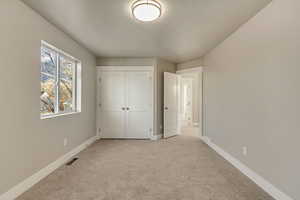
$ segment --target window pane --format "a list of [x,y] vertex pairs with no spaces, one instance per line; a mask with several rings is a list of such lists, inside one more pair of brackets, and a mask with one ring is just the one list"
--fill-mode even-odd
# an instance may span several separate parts
[[68,81],[61,79],[60,84],[60,95],[59,106],[59,110],[62,112],[69,112],[73,111],[73,82]]
[[63,56],[61,56],[60,59],[60,74],[61,78],[68,81],[72,81],[73,80],[75,65],[76,65],[75,61],[74,61]]
[[51,75],[55,76],[56,74],[57,59],[57,55],[56,52],[52,51],[52,50],[47,48],[43,46],[42,45],[41,52],[41,72],[46,73],[50,75]]
[[73,77],[74,77],[76,63],[72,60],[67,58],[68,57],[61,56],[60,59],[60,86],[59,90],[60,90],[59,110],[62,112],[70,112],[74,111],[73,107],[75,107],[73,98],[74,96],[73,91],[74,93],[74,81]]
[[41,89],[40,104],[41,114],[45,115],[46,114],[51,114],[55,112],[55,103],[54,105],[55,99],[55,80],[54,78],[44,74],[41,74]]

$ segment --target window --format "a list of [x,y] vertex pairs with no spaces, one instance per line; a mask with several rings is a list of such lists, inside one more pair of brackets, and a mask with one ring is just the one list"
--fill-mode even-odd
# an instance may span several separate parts
[[80,111],[80,104],[81,66],[81,62],[78,60],[58,49],[42,41],[41,50],[41,87],[40,104],[40,108],[41,118],[48,118],[61,115],[75,113]]

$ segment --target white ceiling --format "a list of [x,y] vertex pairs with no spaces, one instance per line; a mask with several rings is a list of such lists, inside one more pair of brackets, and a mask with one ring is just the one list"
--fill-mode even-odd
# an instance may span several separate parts
[[133,0],[22,0],[24,2],[87,48],[99,57],[158,57],[166,59],[176,63],[182,62],[203,56],[203,55],[225,39],[241,25],[271,1],[272,0],[158,0],[162,3],[163,9],[163,15],[159,20],[153,23],[141,23],[133,19],[129,7]]

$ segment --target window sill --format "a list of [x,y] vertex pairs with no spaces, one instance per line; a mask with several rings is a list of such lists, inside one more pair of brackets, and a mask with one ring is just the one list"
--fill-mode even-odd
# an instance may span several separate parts
[[74,112],[62,113],[48,115],[44,115],[44,117],[42,114],[40,118],[43,120],[46,119],[56,118],[57,117],[71,115],[78,114],[81,112],[77,111],[75,112],[74,110]]

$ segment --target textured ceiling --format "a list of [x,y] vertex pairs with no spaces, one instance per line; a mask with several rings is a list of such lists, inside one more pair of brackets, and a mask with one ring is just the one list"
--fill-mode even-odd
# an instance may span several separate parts
[[24,2],[87,48],[99,57],[158,57],[166,59],[176,63],[182,62],[203,56],[203,55],[225,39],[242,24],[270,2],[272,0],[160,0],[163,7],[163,15],[158,21],[151,23],[142,23],[133,19],[129,8],[132,1],[128,0],[21,0]]

